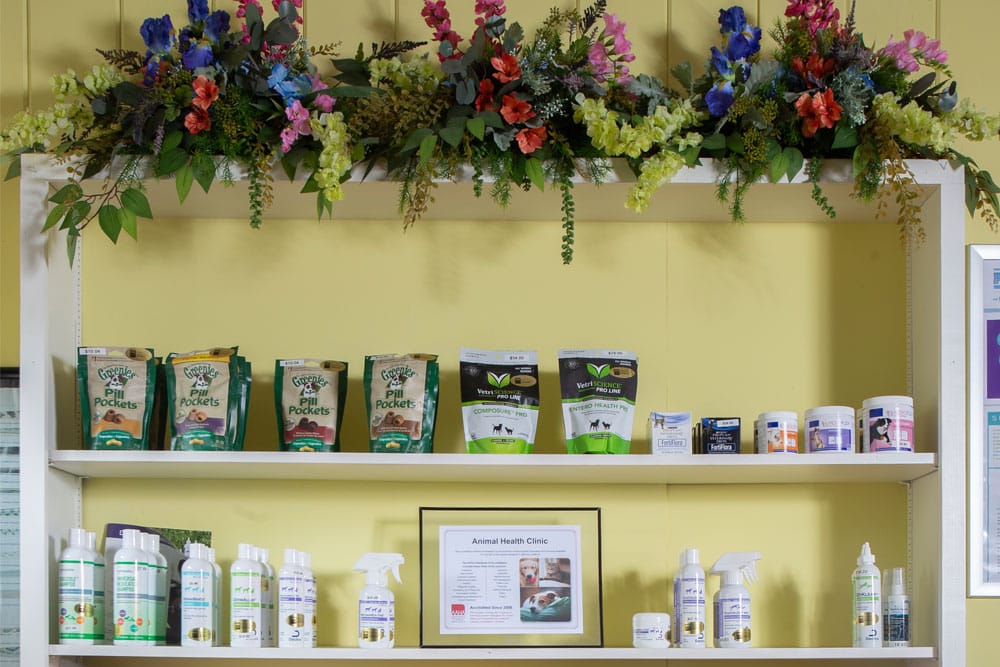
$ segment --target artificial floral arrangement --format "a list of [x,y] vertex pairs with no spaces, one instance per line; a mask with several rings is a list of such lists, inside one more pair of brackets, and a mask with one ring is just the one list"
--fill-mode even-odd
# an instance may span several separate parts
[[[176,32],[170,16],[146,19],[140,30],[147,52],[97,50],[106,60],[81,78],[71,71],[52,79],[56,105],[38,113],[20,113],[0,136],[0,153],[15,160],[7,176],[17,176],[20,153],[48,151],[74,165],[68,184],[54,193],[43,231],[57,226],[66,232],[71,259],[81,230],[93,219],[113,242],[123,231],[136,238],[138,217],[153,217],[143,189],[143,164],[157,177],[173,177],[182,202],[196,181],[207,192],[214,180],[231,180],[235,163],[247,166],[251,226],[258,227],[272,198],[273,170],[279,164],[290,179],[301,169],[309,173],[302,191],[316,193],[318,214],[331,213],[353,166],[363,164],[366,175],[379,163],[400,183],[400,208],[405,229],[428,210],[436,180],[456,179],[471,164],[473,188],[505,206],[514,190],[554,184],[561,192],[563,262],[572,261],[574,234],[573,177],[578,173],[600,184],[612,157],[625,158],[638,177],[624,204],[635,211],[646,207],[655,191],[686,165],[714,157],[723,167],[717,190],[735,220],[742,220],[744,195],[755,181],[791,179],[805,168],[818,206],[834,216],[818,182],[824,159],[851,159],[857,197],[877,201],[883,214],[894,199],[903,240],[922,238],[915,182],[905,158],[951,159],[965,166],[967,206],[997,229],[999,189],[988,172],[953,147],[959,138],[982,140],[998,136],[1000,116],[984,114],[959,97],[939,43],[912,29],[877,50],[866,45],[854,22],[854,2],[843,21],[832,0],[788,0],[784,18],[771,32],[777,47],[769,59],[761,54],[762,29],[749,23],[741,6],[719,10],[721,46],[712,46],[704,74],[696,77],[688,64],[671,71],[681,88],[671,90],[653,76],[628,71],[634,57],[624,23],[599,0],[582,12],[554,9],[530,39],[517,22],[507,22],[505,0],[475,0],[476,24],[467,40],[457,33],[444,0],[424,0],[422,14],[437,46],[431,54],[410,54],[426,42],[403,41],[360,47],[353,58],[337,58],[333,45],[308,46],[299,34],[301,0],[271,0],[277,16],[265,24],[260,0],[236,0],[235,18],[224,10],[209,11],[207,0],[188,0],[188,25]],[[99,193],[87,194],[78,182],[113,164],[115,169]],[[336,73],[326,79],[318,76],[314,58],[330,56]]]

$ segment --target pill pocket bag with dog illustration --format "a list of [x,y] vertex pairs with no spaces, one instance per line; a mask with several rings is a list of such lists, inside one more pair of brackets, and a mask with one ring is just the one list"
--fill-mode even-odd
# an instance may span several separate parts
[[460,355],[460,378],[463,422],[468,453],[531,453],[536,434],[539,405],[539,393],[537,351],[499,351],[462,348]]
[[635,353],[621,350],[585,350],[559,350],[558,355],[563,414],[568,453],[601,454],[629,454],[637,388],[637,358]]
[[168,402],[170,409],[171,450],[232,450],[243,446],[238,437],[238,407],[241,403],[241,394],[245,392],[248,400],[249,391],[244,374],[236,347],[222,347],[180,354],[170,353],[166,360]]
[[144,450],[150,448],[150,426],[156,383],[156,366],[153,349],[133,347],[79,347],[77,375],[82,417],[84,449],[109,450]]
[[438,356],[429,354],[390,355],[365,356],[364,388],[369,434],[369,448],[372,452],[432,453],[439,385]]
[[348,364],[342,361],[310,359],[279,360],[275,361],[275,402],[281,451],[339,451],[339,441],[343,412],[343,407],[346,397]]

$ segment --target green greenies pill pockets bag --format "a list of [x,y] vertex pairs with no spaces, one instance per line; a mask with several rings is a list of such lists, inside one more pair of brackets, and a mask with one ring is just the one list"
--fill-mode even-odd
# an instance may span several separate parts
[[144,450],[150,448],[150,426],[156,382],[156,365],[152,349],[128,347],[79,347],[78,352],[77,378],[82,412],[84,448],[106,450]]
[[245,427],[245,411],[249,396],[249,364],[238,355],[235,346],[179,354],[171,353],[166,360],[168,402],[170,409],[171,450],[227,450],[242,449],[242,437]]
[[370,452],[431,453],[439,387],[439,374],[437,356],[428,354],[390,355],[366,356],[364,378],[365,398],[368,421]]
[[559,350],[558,357],[563,413],[568,453],[592,453],[629,454],[637,387],[637,358],[634,353],[620,350]]
[[309,359],[279,360],[275,362],[275,397],[280,449],[284,451],[339,451],[339,439],[347,388],[348,363],[340,361]]
[[531,453],[535,438],[539,406],[539,393],[537,353],[533,351],[493,351],[462,348],[460,356],[460,379],[463,422],[468,451],[472,453]]

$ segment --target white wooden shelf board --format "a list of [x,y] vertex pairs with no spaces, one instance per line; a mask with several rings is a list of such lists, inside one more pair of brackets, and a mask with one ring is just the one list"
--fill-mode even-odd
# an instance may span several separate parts
[[50,656],[165,658],[200,659],[290,659],[352,661],[388,660],[399,661],[503,660],[507,661],[540,660],[639,660],[676,661],[709,660],[764,661],[807,660],[817,659],[847,661],[903,660],[936,659],[936,650],[930,647],[867,649],[845,648],[756,648],[729,650],[710,649],[558,648],[450,648],[446,649],[400,648],[375,650],[352,648],[282,649],[252,649],[221,647],[209,648],[106,646],[72,646],[55,644],[49,647]]
[[610,483],[636,484],[833,483],[908,482],[936,471],[936,454],[927,453],[903,454],[808,454],[780,456],[735,455],[690,455],[668,456],[648,455],[600,456],[549,454],[509,455],[445,454],[403,454],[263,452],[185,452],[163,451],[117,452],[86,450],[61,450],[51,453],[50,466],[80,477],[342,480],[410,482],[496,482],[523,483],[555,480],[565,484]]

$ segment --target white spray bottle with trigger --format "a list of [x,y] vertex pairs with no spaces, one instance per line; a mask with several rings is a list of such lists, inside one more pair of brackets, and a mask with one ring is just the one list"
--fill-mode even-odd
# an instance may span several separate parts
[[743,648],[751,646],[751,607],[750,592],[744,584],[744,580],[752,582],[757,578],[755,563],[762,555],[758,552],[730,552],[720,557],[712,567],[709,574],[720,575],[720,589],[716,593],[714,599],[714,644],[716,648]]
[[394,633],[395,611],[394,595],[388,587],[388,571],[391,570],[397,582],[402,584],[399,573],[399,566],[404,563],[404,557],[398,553],[365,553],[355,565],[353,570],[366,572],[366,584],[359,595],[358,606],[359,619],[358,644],[360,648],[393,648],[395,638]]

